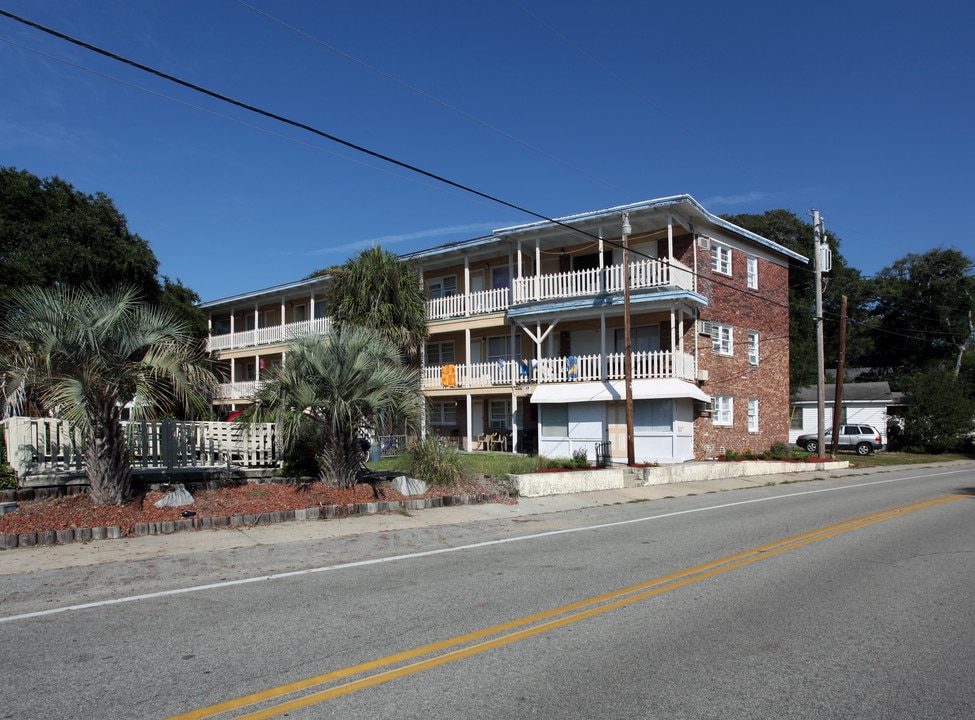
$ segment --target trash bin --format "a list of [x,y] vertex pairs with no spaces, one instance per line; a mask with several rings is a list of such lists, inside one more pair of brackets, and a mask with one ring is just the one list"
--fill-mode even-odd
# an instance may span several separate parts
[[378,444],[371,447],[370,453],[370,462],[379,462],[381,459],[381,449]]

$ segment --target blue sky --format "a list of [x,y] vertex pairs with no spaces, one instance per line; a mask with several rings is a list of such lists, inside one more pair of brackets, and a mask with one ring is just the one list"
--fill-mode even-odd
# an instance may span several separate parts
[[[869,276],[906,254],[945,245],[975,255],[966,217],[975,187],[975,42],[975,5],[969,2],[816,3],[499,0],[476,3],[449,1],[174,0],[0,0],[1,8],[123,56],[552,218],[687,192],[717,215],[787,208],[806,218],[811,207],[820,210],[849,263]],[[376,243],[401,254],[537,219],[390,166],[300,130],[247,113],[0,17],[0,162],[44,177],[57,174],[83,192],[108,194],[160,259],[160,273],[180,279],[207,301],[296,280]]]

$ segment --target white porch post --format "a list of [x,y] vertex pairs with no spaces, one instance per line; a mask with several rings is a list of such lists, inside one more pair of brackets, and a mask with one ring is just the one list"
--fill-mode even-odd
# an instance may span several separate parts
[[469,391],[465,394],[466,400],[466,433],[467,441],[466,450],[469,452],[472,448],[473,439],[472,396]]
[[286,302],[284,296],[282,296],[280,302],[280,322],[283,328],[286,323]]
[[604,380],[608,379],[608,367],[607,344],[606,319],[606,314],[604,310],[600,314],[600,336],[601,348],[600,346],[601,362],[600,379]]
[[464,304],[464,316],[470,316],[471,303],[469,297],[471,292],[470,283],[470,264],[469,257],[466,253],[464,256],[464,278],[463,276],[465,301]]

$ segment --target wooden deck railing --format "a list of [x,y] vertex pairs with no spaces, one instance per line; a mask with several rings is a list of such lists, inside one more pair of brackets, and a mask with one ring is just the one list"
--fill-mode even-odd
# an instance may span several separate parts
[[[276,466],[281,460],[276,426],[272,423],[193,422],[189,421],[160,420],[123,423],[133,469],[174,469],[214,467],[258,468]],[[73,429],[64,419],[14,417],[2,421],[8,461],[20,478],[30,475],[84,472],[83,442],[80,431]]]

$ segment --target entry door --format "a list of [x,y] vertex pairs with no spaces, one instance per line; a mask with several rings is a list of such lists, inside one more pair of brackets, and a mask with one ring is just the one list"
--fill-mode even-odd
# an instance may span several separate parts
[[626,417],[626,407],[625,402],[606,403],[607,421],[607,438],[611,443],[611,454],[614,459],[626,458],[627,452]]

